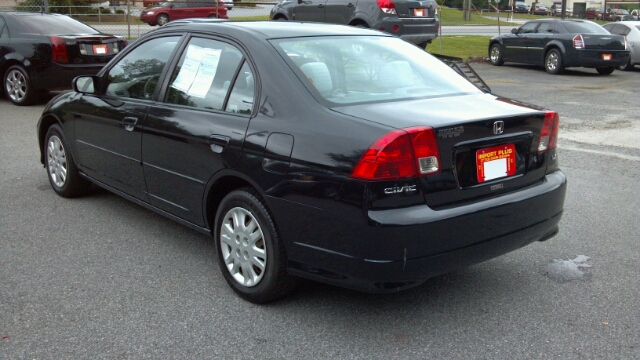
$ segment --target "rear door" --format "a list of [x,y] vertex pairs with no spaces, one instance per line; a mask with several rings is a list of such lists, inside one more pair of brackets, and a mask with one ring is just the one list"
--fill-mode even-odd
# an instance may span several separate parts
[[146,199],[146,188],[141,163],[141,150],[142,130],[141,125],[151,105],[157,82],[180,38],[178,35],[153,39],[138,46],[110,68],[102,79],[104,87],[98,94],[83,94],[78,101],[79,110],[74,116],[74,128],[79,165],[87,174],[104,183],[140,199]]
[[199,226],[204,226],[203,210],[205,188],[212,176],[222,169],[234,167],[239,160],[246,131],[254,108],[255,74],[241,50],[231,43],[217,39],[204,37],[192,37],[183,51],[180,60],[163,86],[164,90],[160,95],[162,100],[150,109],[145,121],[142,139],[142,161],[150,202],[157,207]]
[[526,58],[532,62],[538,64],[544,64],[544,52],[547,44],[555,37],[557,32],[552,22],[541,22],[534,33],[528,35],[529,41],[526,53]]
[[327,0],[325,5],[326,9],[325,21],[329,23],[341,24],[346,25],[354,16],[357,3],[357,0]]

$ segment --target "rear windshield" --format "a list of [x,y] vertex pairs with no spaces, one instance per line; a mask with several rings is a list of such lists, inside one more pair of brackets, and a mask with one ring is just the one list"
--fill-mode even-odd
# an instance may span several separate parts
[[564,22],[563,25],[568,31],[570,33],[579,33],[583,34],[587,33],[602,34],[608,34],[608,31],[603,28],[599,25],[592,22],[584,21],[579,22]]
[[22,24],[28,31],[44,35],[71,35],[94,34],[98,34],[99,32],[93,28],[69,17],[63,16],[31,15],[33,16],[25,16],[17,17]]
[[344,104],[365,103],[442,96],[457,94],[480,92],[477,88],[445,64],[418,47],[397,38],[372,36],[344,36],[342,37],[324,37],[272,40],[278,50],[301,80],[320,102],[328,101],[328,106],[338,106]]

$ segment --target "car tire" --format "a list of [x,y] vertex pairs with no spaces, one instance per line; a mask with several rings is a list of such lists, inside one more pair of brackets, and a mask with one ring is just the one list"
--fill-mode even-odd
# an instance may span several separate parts
[[489,53],[489,58],[492,65],[496,66],[500,66],[504,64],[504,62],[502,56],[502,49],[500,44],[496,43],[491,46]]
[[244,188],[230,192],[221,202],[216,213],[215,230],[214,236],[217,250],[219,265],[225,279],[234,291],[242,298],[253,303],[266,303],[282,298],[291,292],[295,286],[292,276],[288,274],[286,267],[287,263],[287,258],[283,242],[280,238],[274,221],[259,194],[253,188]]
[[156,21],[157,25],[162,26],[166,25],[170,20],[168,15],[164,14],[161,14],[157,16]]
[[610,75],[615,69],[615,67],[609,66],[607,67],[600,67],[596,68],[596,71],[601,75]]
[[38,96],[38,94],[32,86],[28,75],[25,69],[19,65],[10,66],[5,73],[3,79],[3,89],[6,96],[13,104],[20,106],[24,106],[32,104]]
[[554,49],[549,50],[545,57],[545,69],[548,73],[553,74],[561,74],[564,68],[562,56],[559,50],[554,48]]
[[628,62],[626,64],[619,67],[620,69],[621,70],[626,71],[630,71],[634,70],[634,65],[631,61],[631,57]]
[[80,196],[85,194],[91,189],[91,183],[87,180],[81,177],[75,164],[67,142],[63,132],[59,125],[52,125],[48,130],[45,138],[44,149],[45,166],[47,171],[49,181],[52,187],[57,194],[63,197],[68,198]]

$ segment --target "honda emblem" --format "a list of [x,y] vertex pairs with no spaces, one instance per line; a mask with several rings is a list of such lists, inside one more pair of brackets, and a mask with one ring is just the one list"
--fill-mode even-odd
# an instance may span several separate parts
[[493,125],[493,130],[494,134],[498,135],[503,133],[504,131],[504,122],[502,121],[495,121]]

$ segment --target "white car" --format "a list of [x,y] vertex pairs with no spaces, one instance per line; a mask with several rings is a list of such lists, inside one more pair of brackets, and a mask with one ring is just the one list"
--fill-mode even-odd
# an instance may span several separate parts
[[229,10],[233,9],[234,5],[233,0],[219,0],[219,1],[224,3],[227,10]]
[[602,26],[611,33],[625,36],[630,50],[629,64],[619,67],[623,70],[633,70],[634,66],[640,65],[640,22],[634,21],[618,21],[620,22],[610,23]]

